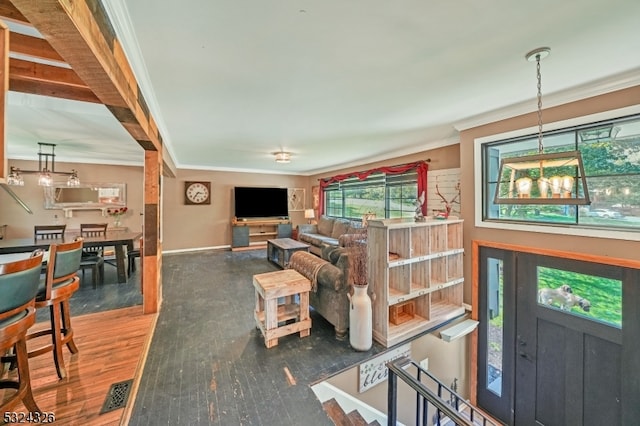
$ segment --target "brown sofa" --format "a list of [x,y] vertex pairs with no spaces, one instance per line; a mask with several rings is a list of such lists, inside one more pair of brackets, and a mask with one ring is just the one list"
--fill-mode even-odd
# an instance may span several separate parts
[[[334,218],[322,215],[319,219],[317,224],[303,224],[298,226],[298,240],[310,245],[310,252],[326,260],[327,249],[336,248],[340,246],[340,237],[346,235],[357,233],[362,229],[360,222],[339,218]],[[325,254],[323,256],[323,249]]]
[[335,249],[325,245],[327,260],[303,251],[292,253],[288,267],[295,270],[308,278],[312,281],[312,290],[310,294],[310,306],[334,326],[336,339],[343,340],[346,336],[349,324],[349,300],[347,296],[351,288],[351,283],[349,271],[349,250],[344,248]]

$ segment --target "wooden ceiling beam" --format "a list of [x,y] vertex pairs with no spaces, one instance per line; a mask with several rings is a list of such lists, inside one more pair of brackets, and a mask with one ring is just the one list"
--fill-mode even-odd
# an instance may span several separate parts
[[14,5],[11,1],[7,0],[0,0],[0,18],[22,24],[31,25],[27,19]]
[[12,32],[10,35],[10,45],[9,47],[11,52],[39,59],[60,62],[64,63],[64,60],[46,40],[39,38]]
[[9,90],[16,92],[59,98],[76,101],[96,103],[101,104],[101,102],[90,89],[86,88],[66,86],[50,82],[35,82],[10,78],[9,85]]
[[67,86],[89,88],[78,76],[72,69],[60,67],[14,58],[10,58],[9,62],[10,78],[28,81],[56,83]]
[[26,93],[67,99],[86,102],[101,103],[100,101],[91,90],[77,75],[73,70],[14,58],[9,58],[9,90]]
[[42,35],[96,95],[110,110],[125,111],[129,113],[117,115],[129,117],[123,125],[143,148],[162,152],[162,138],[152,117],[122,48],[116,38],[106,13],[99,2],[95,0],[78,1],[70,0],[12,0],[13,4]]

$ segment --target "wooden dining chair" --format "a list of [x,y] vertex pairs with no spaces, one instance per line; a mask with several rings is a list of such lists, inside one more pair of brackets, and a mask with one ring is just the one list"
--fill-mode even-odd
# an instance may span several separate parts
[[58,376],[62,379],[66,377],[66,371],[63,358],[62,347],[66,344],[71,353],[77,353],[78,349],[73,340],[69,300],[79,287],[79,278],[77,274],[81,261],[83,242],[79,240],[68,243],[52,244],[49,249],[47,269],[46,275],[42,278],[35,302],[36,309],[49,308],[50,327],[27,335],[27,340],[47,335],[51,336],[51,343],[29,351],[30,358],[52,351]]
[[[85,269],[91,269],[92,273],[92,279],[93,289],[97,288],[97,283],[104,284],[104,246],[83,247],[82,257],[80,265],[80,269],[84,281]],[[82,238],[95,237],[105,237],[108,225],[107,223],[101,223],[99,224],[80,224],[80,235]]]
[[142,236],[139,240],[138,246],[136,249],[135,247],[127,252],[128,264],[128,272],[130,273],[136,271],[136,267],[135,260],[137,258],[143,259],[141,257],[141,253],[143,242],[143,238]]
[[[64,241],[64,235],[66,228],[66,224],[61,225],[34,225],[34,240],[43,240],[60,239]],[[46,273],[46,266],[47,262],[45,261],[42,265],[41,273],[43,274]]]
[[40,251],[28,259],[8,263],[0,264],[0,355],[13,350],[13,354],[2,357],[0,366],[10,362],[17,370],[17,376],[16,380],[7,378],[0,381],[0,389],[11,389],[15,391],[10,397],[0,403],[0,412],[5,413],[13,411],[14,407],[21,403],[32,413],[41,413],[32,395],[26,343],[26,335],[29,329],[35,322],[35,300],[40,281],[40,271],[44,252]]
[[66,224],[61,225],[34,225],[34,240],[49,239],[64,239],[64,235],[66,228]]

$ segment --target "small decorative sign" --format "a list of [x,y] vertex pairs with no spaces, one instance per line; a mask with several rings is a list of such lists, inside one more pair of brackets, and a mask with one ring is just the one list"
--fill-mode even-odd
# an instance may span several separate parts
[[408,343],[401,346],[369,360],[359,365],[359,393],[362,393],[379,384],[385,382],[388,376],[388,369],[385,364],[388,362],[404,356],[410,357],[410,344]]

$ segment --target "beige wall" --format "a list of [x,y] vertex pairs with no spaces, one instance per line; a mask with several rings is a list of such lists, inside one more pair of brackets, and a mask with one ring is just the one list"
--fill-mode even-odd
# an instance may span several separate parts
[[[29,206],[34,214],[30,214],[21,207],[4,189],[0,189],[0,225],[7,224],[7,238],[29,238],[33,236],[33,226],[54,224],[57,214],[59,223],[67,223],[67,229],[79,229],[79,223],[113,223],[113,219],[109,217],[103,217],[100,210],[74,211],[72,218],[65,218],[62,210],[52,210],[44,209],[44,195],[43,188],[37,185],[37,176],[24,174],[25,183],[23,187],[11,187],[16,194]],[[143,210],[143,168],[134,166],[122,166],[70,163],[56,163],[56,171],[69,171],[73,168],[77,170],[82,183],[94,182],[117,183],[126,183],[128,213],[123,218],[123,225],[132,230],[142,230],[142,219],[140,215]],[[18,167],[24,170],[36,170],[38,166],[37,161],[26,161],[10,160],[8,165]]]
[[[428,357],[429,372],[434,375],[445,385],[450,386],[456,378],[457,380],[458,393],[464,397],[468,397],[467,389],[468,385],[467,369],[468,359],[468,338],[462,338],[449,343],[442,340],[435,335],[430,334],[421,337],[411,342],[411,359],[417,363]],[[369,405],[384,413],[387,413],[387,398],[388,382],[386,381],[362,393],[359,393],[359,366],[355,366],[328,379],[327,382]],[[398,421],[404,424],[415,424],[415,392],[399,380],[397,397]],[[416,370],[412,368],[410,372],[415,378]]]
[[[216,247],[228,247],[231,242],[231,221],[233,217],[232,193],[234,186],[245,186],[305,188],[306,208],[311,208],[311,187],[318,184],[318,179],[348,171],[363,170],[382,165],[393,165],[431,158],[430,169],[441,169],[459,167],[459,153],[458,144],[407,156],[393,158],[382,162],[372,163],[312,176],[261,174],[234,172],[189,170],[179,169],[176,178],[164,178],[163,183],[163,251],[183,250]],[[210,205],[184,205],[184,181],[198,181],[211,181],[212,196]],[[305,222],[303,211],[290,212],[291,219],[294,227]]]
[[[233,187],[240,186],[302,188],[309,188],[309,178],[301,176],[213,171],[185,170],[179,169],[176,178],[164,178],[163,183],[163,203],[162,210],[163,232],[163,250],[166,251],[230,246],[231,240],[231,221],[234,215],[233,198]],[[184,205],[184,181],[211,181],[211,205]],[[303,211],[297,211],[290,214],[294,226],[305,221]]]
[[[475,213],[474,198],[474,139],[537,126],[537,113],[531,113],[463,131],[460,136],[461,180],[462,192],[461,201],[462,209],[461,216],[465,221],[464,237],[466,254],[471,253],[471,240],[482,240],[523,245],[539,248],[545,248],[603,256],[638,260],[640,256],[638,249],[638,242],[598,238],[530,232],[519,232],[475,227],[474,222]],[[631,88],[555,107],[542,111],[545,124],[603,112],[640,104],[640,85]],[[465,258],[465,300],[471,302],[471,258],[468,254]]]
[[[234,186],[266,186],[306,189],[306,206],[311,208],[311,187],[318,184],[319,178],[356,170],[364,170],[383,165],[393,165],[431,158],[430,170],[459,167],[459,147],[455,144],[449,146],[406,156],[397,157],[384,161],[328,172],[321,175],[311,176],[262,174],[218,171],[178,170],[176,178],[164,178],[162,191],[163,251],[198,249],[216,247],[229,247],[231,240],[231,221],[233,216],[232,193]],[[78,229],[81,222],[112,222],[111,218],[103,218],[99,211],[75,211],[73,218],[64,218],[62,210],[44,210],[43,190],[35,183],[36,175],[25,175],[26,185],[22,187],[11,187],[35,213],[30,215],[19,206],[4,190],[0,190],[0,224],[9,224],[7,233],[9,238],[31,237],[34,224],[53,224],[58,216],[58,221],[67,223],[69,229]],[[142,226],[143,186],[143,168],[130,166],[94,165],[57,163],[57,170],[77,169],[82,182],[125,182],[127,186],[127,202],[130,212],[124,217],[123,224],[133,230],[140,230]],[[184,205],[184,182],[194,180],[211,181],[212,199],[210,205]],[[11,160],[8,165],[30,170],[37,169],[37,162]],[[294,227],[305,222],[303,211],[290,212]]]
[[365,171],[377,167],[398,165],[423,160],[430,159],[429,170],[439,170],[460,167],[460,156],[459,145],[456,143],[444,147],[422,151],[415,154],[396,157],[390,156],[387,160],[370,163],[366,163],[359,166],[333,170],[328,172],[311,176],[311,180],[314,186],[318,184],[319,179],[325,178],[344,173],[356,171]]

